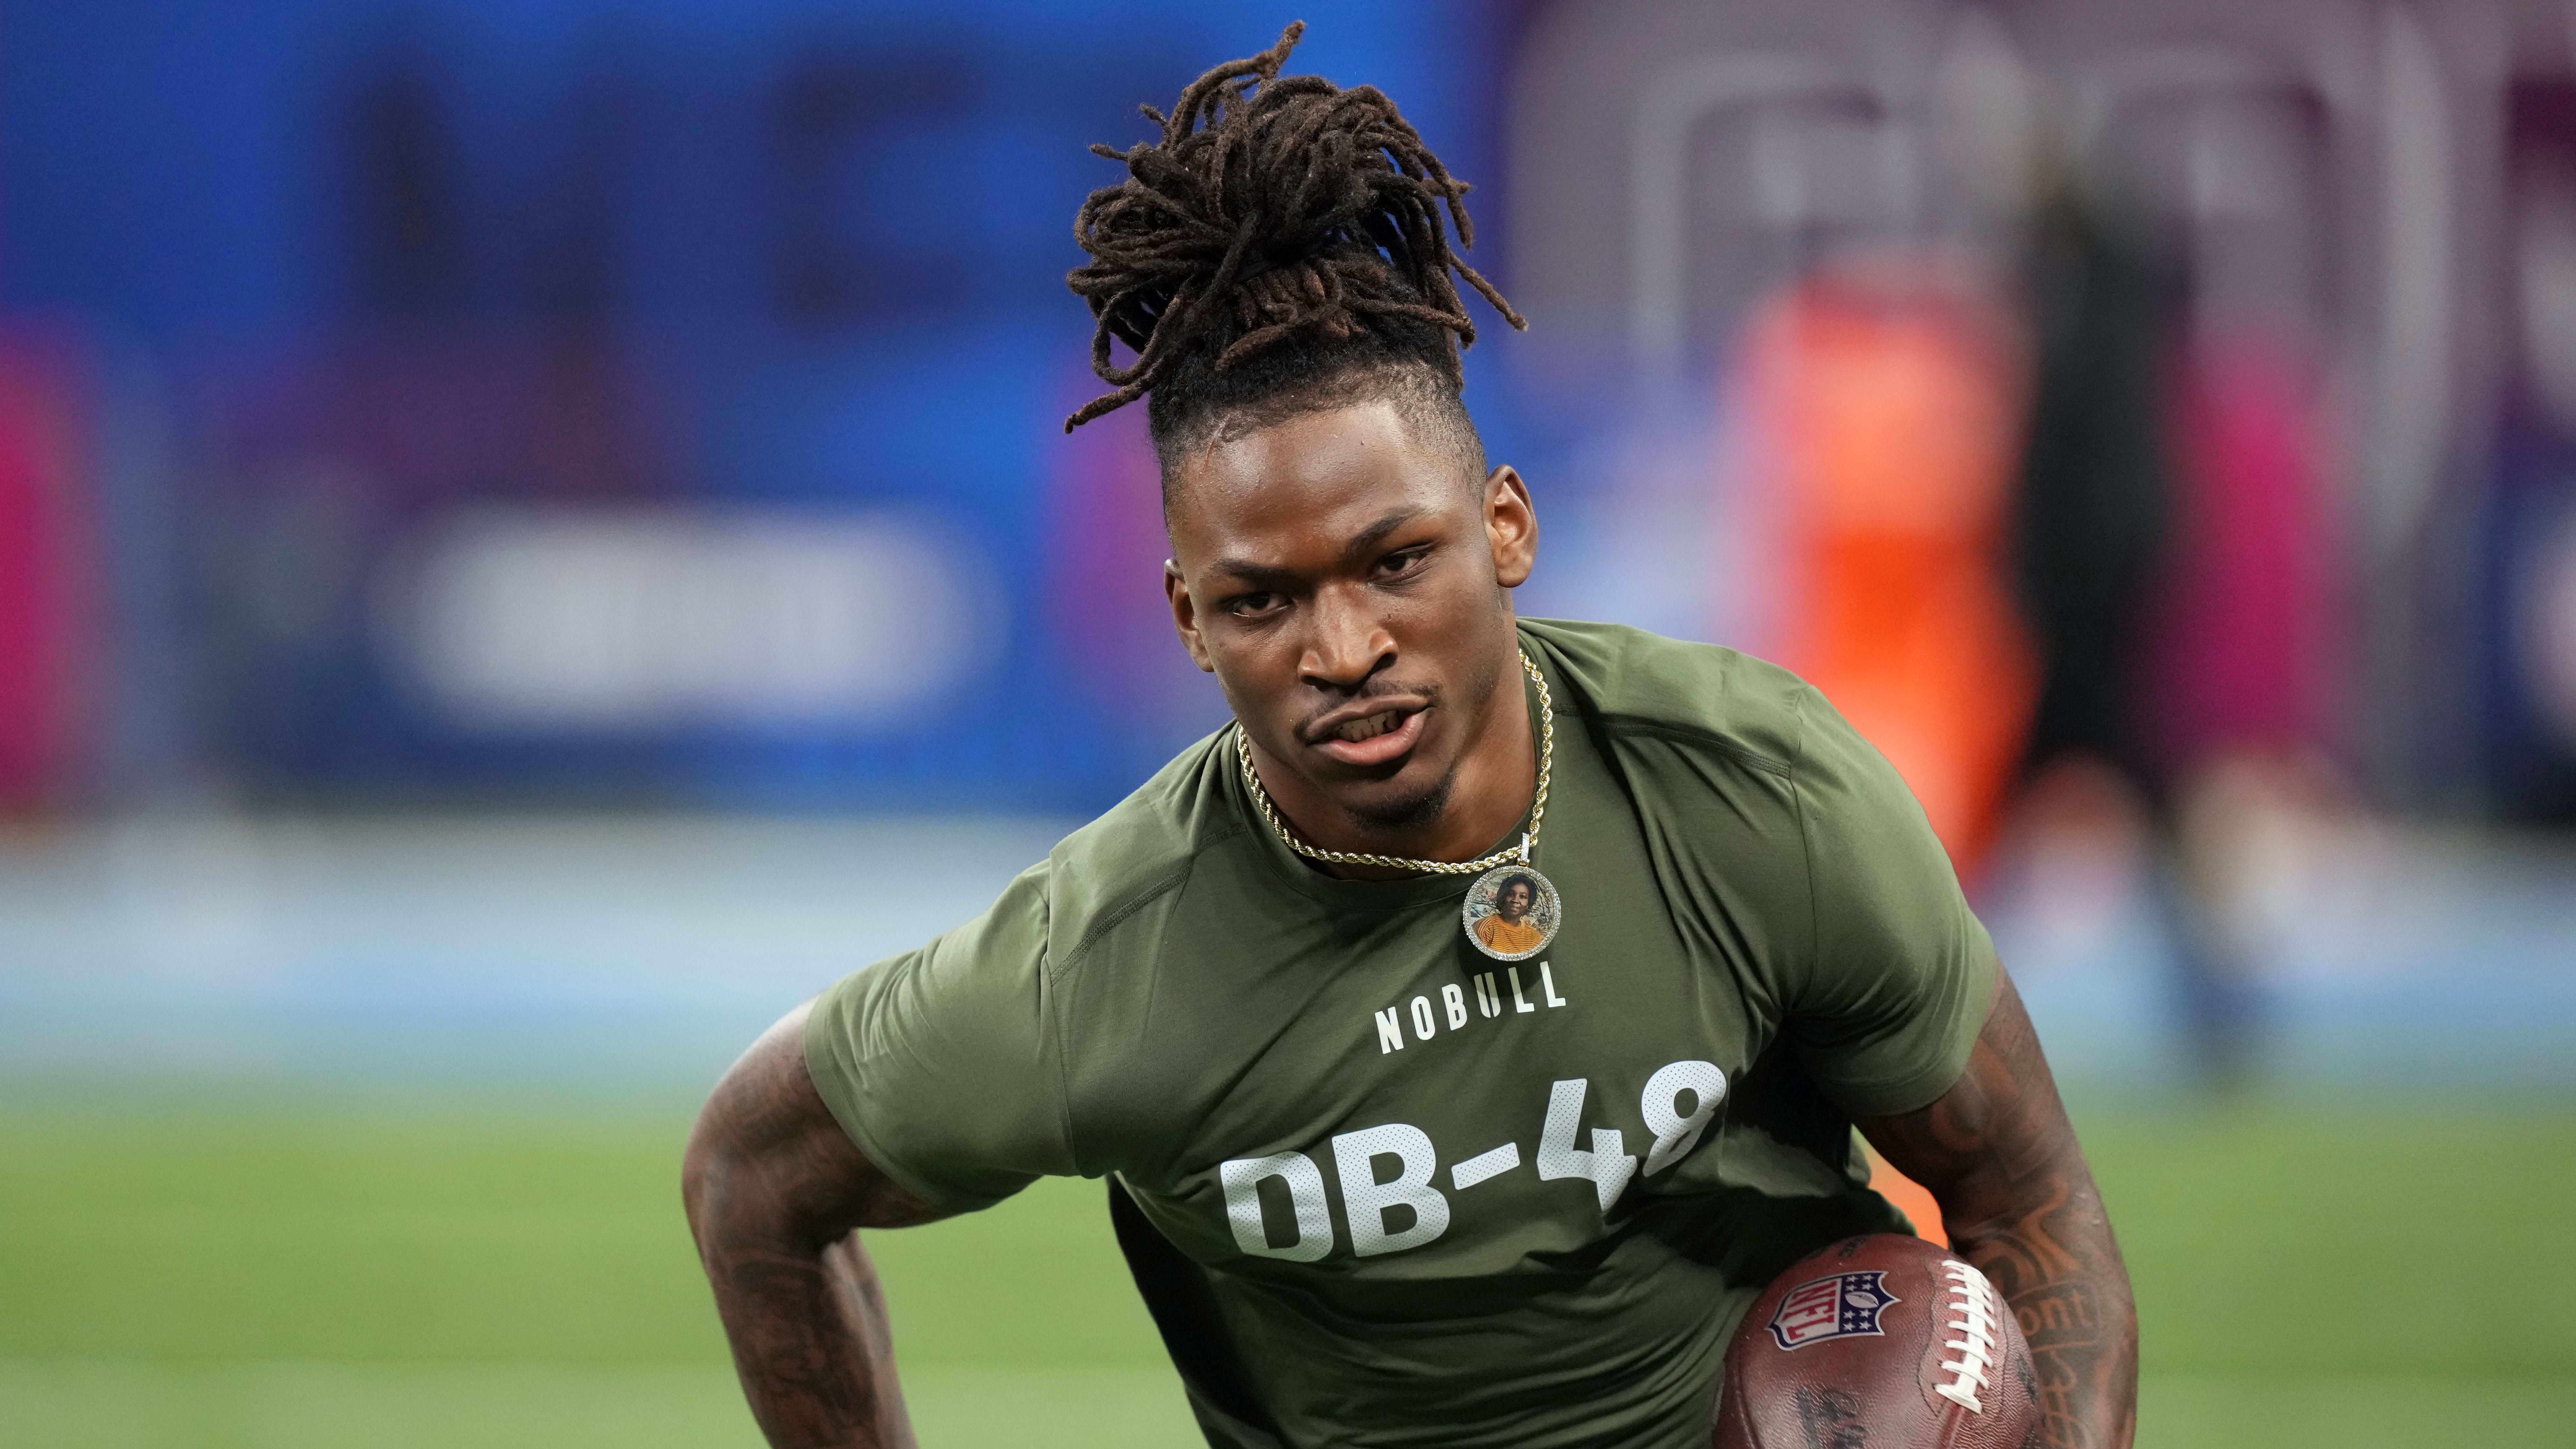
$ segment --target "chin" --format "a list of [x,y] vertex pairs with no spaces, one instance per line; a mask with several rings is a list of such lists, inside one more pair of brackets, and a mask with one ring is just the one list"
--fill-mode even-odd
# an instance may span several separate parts
[[1339,803],[1352,820],[1372,830],[1391,831],[1420,827],[1435,820],[1443,813],[1450,795],[1452,776],[1446,773],[1423,785],[1406,780],[1407,770],[1366,790],[1344,797]]

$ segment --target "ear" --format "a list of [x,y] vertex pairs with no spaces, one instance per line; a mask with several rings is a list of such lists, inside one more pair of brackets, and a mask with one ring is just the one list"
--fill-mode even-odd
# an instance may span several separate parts
[[1164,583],[1177,634],[1196,665],[1204,672],[1213,672],[1213,664],[1196,618],[1195,605],[1175,561],[1167,560],[1164,566]]
[[1504,588],[1515,588],[1526,580],[1534,566],[1538,540],[1538,528],[1533,505],[1525,482],[1509,464],[1493,468],[1485,482],[1483,492],[1483,513],[1497,581]]

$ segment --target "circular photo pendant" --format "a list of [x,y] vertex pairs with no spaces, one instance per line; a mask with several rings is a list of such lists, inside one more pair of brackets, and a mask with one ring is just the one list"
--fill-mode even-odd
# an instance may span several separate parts
[[1469,940],[1486,955],[1506,962],[1531,957],[1549,946],[1561,923],[1561,905],[1557,892],[1545,876],[1527,864],[1509,863],[1482,874],[1468,891],[1462,910],[1462,923]]

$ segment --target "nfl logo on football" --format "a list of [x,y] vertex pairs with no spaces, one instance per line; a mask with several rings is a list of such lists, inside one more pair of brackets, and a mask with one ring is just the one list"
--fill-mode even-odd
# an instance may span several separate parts
[[1802,1284],[1784,1297],[1768,1327],[1782,1350],[1793,1350],[1828,1339],[1848,1336],[1884,1334],[1879,1320],[1883,1309],[1899,1300],[1883,1288],[1884,1271],[1870,1270],[1840,1274]]

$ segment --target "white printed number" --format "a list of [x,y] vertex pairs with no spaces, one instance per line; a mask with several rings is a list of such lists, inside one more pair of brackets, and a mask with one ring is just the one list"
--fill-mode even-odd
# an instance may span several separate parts
[[1591,1134],[1593,1147],[1588,1151],[1574,1147],[1588,1083],[1586,1078],[1554,1081],[1536,1160],[1536,1172],[1541,1181],[1583,1177],[1595,1184],[1601,1211],[1606,1214],[1636,1170],[1636,1158],[1622,1154],[1623,1134],[1616,1129],[1594,1128]]
[[[1650,1176],[1688,1152],[1698,1141],[1725,1091],[1725,1075],[1713,1064],[1695,1059],[1671,1063],[1650,1077],[1640,1099],[1640,1112],[1654,1139],[1643,1169]],[[1683,1093],[1691,1094],[1695,1103],[1686,1115],[1677,1108]]]
[[[1433,1184],[1441,1156],[1427,1134],[1411,1124],[1393,1123],[1334,1136],[1330,1142],[1343,1202],[1345,1234],[1355,1256],[1366,1257],[1418,1247],[1442,1237],[1451,1222],[1450,1200]],[[1224,1162],[1217,1172],[1234,1241],[1247,1254],[1310,1263],[1330,1254],[1334,1240],[1324,1176],[1312,1158],[1294,1151]],[[1641,1169],[1638,1157],[1624,1153],[1627,1136],[1620,1128],[1592,1127],[1585,1147],[1582,1126],[1588,1078],[1553,1081],[1533,1163],[1539,1181],[1578,1179],[1591,1183],[1600,1212],[1606,1215]],[[1655,1071],[1642,1092],[1638,1110],[1651,1140],[1641,1168],[1648,1177],[1674,1164],[1696,1146],[1726,1093],[1725,1074],[1711,1062],[1683,1059]],[[1456,1162],[1450,1171],[1454,1190],[1463,1191],[1518,1169],[1520,1144],[1509,1141]],[[1289,1209],[1285,1214],[1265,1211],[1264,1185]]]

